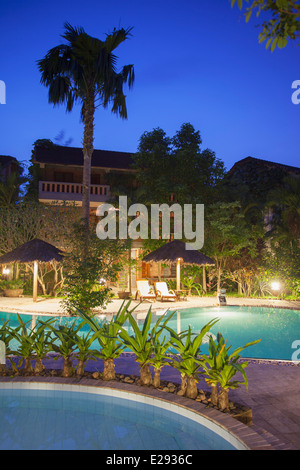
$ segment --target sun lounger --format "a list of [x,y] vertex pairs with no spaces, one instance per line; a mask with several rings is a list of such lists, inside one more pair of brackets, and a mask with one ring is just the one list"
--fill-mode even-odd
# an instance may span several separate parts
[[135,297],[136,300],[139,296],[140,300],[148,299],[155,300],[156,300],[156,295],[153,289],[149,284],[148,280],[138,280],[137,283],[137,289]]
[[156,282],[155,285],[155,289],[157,297],[159,297],[161,301],[168,300],[176,300],[176,295],[173,290],[169,290],[166,282]]

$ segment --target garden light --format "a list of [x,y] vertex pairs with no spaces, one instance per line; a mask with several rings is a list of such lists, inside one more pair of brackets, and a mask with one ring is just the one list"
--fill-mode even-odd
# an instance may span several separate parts
[[271,285],[272,290],[276,291],[280,290],[280,283],[278,282],[272,282]]
[[2,274],[3,272],[4,275],[8,275],[10,272],[11,271],[7,268],[3,268]]

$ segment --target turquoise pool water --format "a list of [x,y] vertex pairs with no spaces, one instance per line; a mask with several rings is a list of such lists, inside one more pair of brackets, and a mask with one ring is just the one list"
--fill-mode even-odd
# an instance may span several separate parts
[[[190,308],[179,310],[168,324],[172,328],[177,331],[182,331],[186,329],[191,325],[192,331],[197,334],[206,323],[215,318],[219,318],[218,323],[212,327],[211,332],[216,335],[219,330],[227,340],[227,345],[232,345],[232,349],[243,345],[249,342],[261,338],[261,342],[244,350],[242,356],[248,358],[274,359],[281,360],[292,360],[292,355],[294,351],[292,346],[293,342],[300,339],[300,311],[280,308],[225,306],[227,307],[221,307]],[[3,320],[10,320],[10,324],[14,326],[18,325],[17,315],[9,313],[0,313],[0,326]],[[52,317],[42,316],[32,316],[23,314],[21,316],[25,322],[32,319],[37,322],[40,319],[45,320]],[[57,321],[56,325],[72,323],[75,317],[57,317]],[[153,323],[157,321],[160,316],[153,315]],[[143,319],[139,319],[139,324],[142,328],[143,323]],[[130,334],[132,333],[130,326],[126,325]],[[82,331],[87,331],[89,327],[85,326]],[[203,352],[207,349],[203,344]],[[100,323],[105,320],[99,320]],[[82,320],[78,319],[78,323]]]
[[[214,307],[185,309],[180,312],[180,317],[181,331],[185,329],[190,325],[195,333],[204,325],[214,318],[219,318],[219,320],[210,330],[215,336],[219,330],[227,341],[227,345],[232,345],[232,350],[254,340],[261,339],[259,343],[244,350],[241,354],[243,357],[252,358],[286,360],[292,360],[292,355],[295,350],[292,345],[295,340],[300,340],[300,311],[280,308],[225,306],[227,307]],[[177,319],[176,318],[172,321],[174,329],[176,327]],[[205,346],[201,349],[205,350]]]
[[235,450],[234,443],[205,426],[179,414],[147,404],[121,398],[91,393],[74,392],[51,390],[13,389],[1,389],[0,383],[0,450],[7,450],[132,450]]

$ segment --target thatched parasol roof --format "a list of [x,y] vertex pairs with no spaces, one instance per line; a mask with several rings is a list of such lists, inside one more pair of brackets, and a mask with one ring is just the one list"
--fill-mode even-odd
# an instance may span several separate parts
[[176,262],[179,258],[182,260],[182,264],[211,265],[214,265],[214,261],[210,258],[196,250],[192,249],[191,250],[187,250],[184,242],[177,240],[173,240],[175,241],[169,242],[145,256],[143,259],[144,262],[162,262],[167,264]]
[[1,256],[0,259],[0,264],[19,263],[32,263],[36,261],[39,262],[49,262],[53,260],[60,261],[62,260],[63,256],[62,252],[54,246],[46,242],[39,239],[34,239],[20,246],[8,253]]

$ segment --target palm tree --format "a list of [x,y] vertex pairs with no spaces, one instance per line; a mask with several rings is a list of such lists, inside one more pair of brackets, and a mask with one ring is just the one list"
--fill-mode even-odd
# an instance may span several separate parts
[[123,91],[123,85],[127,83],[130,89],[134,81],[134,65],[126,65],[118,73],[116,65],[118,57],[112,52],[130,36],[132,28],[124,29],[114,29],[112,33],[107,34],[105,41],[89,36],[82,27],[73,27],[68,23],[64,24],[65,31],[62,36],[68,44],[61,44],[49,50],[45,57],[37,62],[41,75],[41,83],[49,88],[49,102],[55,105],[65,104],[67,112],[71,112],[75,103],[81,103],[81,117],[84,124],[83,147],[83,181],[82,214],[87,230],[89,226],[90,183],[91,161],[94,148],[94,117],[96,108],[100,106],[106,108],[111,104],[111,111],[122,118],[127,119],[126,98]]

